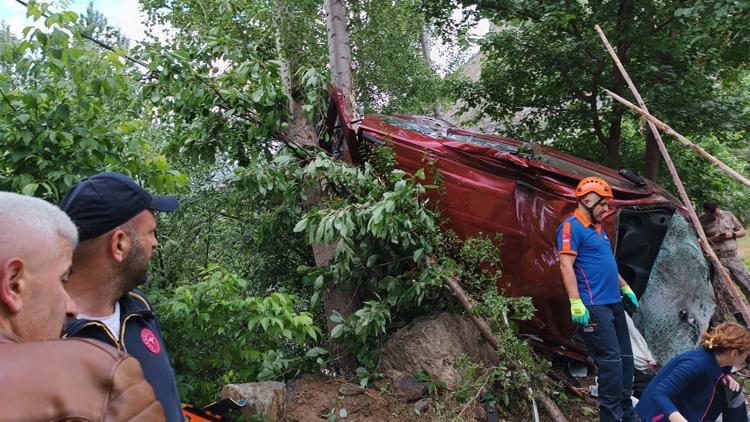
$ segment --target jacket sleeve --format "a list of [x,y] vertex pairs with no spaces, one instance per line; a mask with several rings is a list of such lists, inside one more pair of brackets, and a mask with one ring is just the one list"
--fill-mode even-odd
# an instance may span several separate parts
[[154,392],[150,384],[145,380],[139,363],[135,358],[128,356],[122,358],[114,367],[111,380],[111,388],[104,419],[106,421],[121,421],[125,420],[140,421],[165,421],[162,405],[156,400]]
[[704,368],[693,361],[683,360],[673,367],[671,372],[658,383],[653,393],[653,399],[659,411],[664,413],[665,417],[676,411],[679,411],[672,401],[671,397],[679,397],[690,386],[700,382],[705,382],[704,377],[705,368]]

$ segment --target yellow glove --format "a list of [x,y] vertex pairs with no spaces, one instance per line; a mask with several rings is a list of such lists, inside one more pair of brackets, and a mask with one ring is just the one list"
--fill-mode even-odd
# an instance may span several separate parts
[[570,298],[570,308],[572,321],[579,324],[584,325],[588,325],[589,321],[589,312],[585,306],[580,298]]
[[620,287],[620,290],[623,295],[624,296],[628,298],[631,302],[637,309],[639,306],[638,300],[637,298],[632,290],[629,285],[625,285]]

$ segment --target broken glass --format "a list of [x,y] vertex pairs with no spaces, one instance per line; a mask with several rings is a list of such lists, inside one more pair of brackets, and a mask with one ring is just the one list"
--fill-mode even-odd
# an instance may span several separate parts
[[693,349],[698,346],[701,333],[706,330],[716,305],[715,297],[710,281],[709,268],[693,230],[679,213],[675,213],[655,261],[644,292],[640,299],[640,307],[633,317],[633,321],[646,340],[655,358],[663,365],[676,355]]

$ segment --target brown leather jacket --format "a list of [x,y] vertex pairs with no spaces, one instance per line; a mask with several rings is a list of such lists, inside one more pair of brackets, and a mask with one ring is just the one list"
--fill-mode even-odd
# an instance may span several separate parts
[[103,421],[164,421],[163,411],[149,383],[145,381],[139,363],[133,358],[106,345],[92,340],[72,339],[25,343],[18,337],[5,331],[0,331],[0,421],[58,421],[62,420]]

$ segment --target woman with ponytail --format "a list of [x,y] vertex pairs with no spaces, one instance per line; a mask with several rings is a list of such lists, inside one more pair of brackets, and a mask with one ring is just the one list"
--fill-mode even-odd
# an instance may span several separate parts
[[714,420],[721,414],[723,422],[747,422],[747,416],[744,395],[740,386],[730,375],[731,368],[743,365],[750,352],[750,331],[743,326],[733,323],[723,323],[702,335],[700,348],[680,355],[672,359],[654,378],[643,393],[635,409],[644,422],[673,422]]

